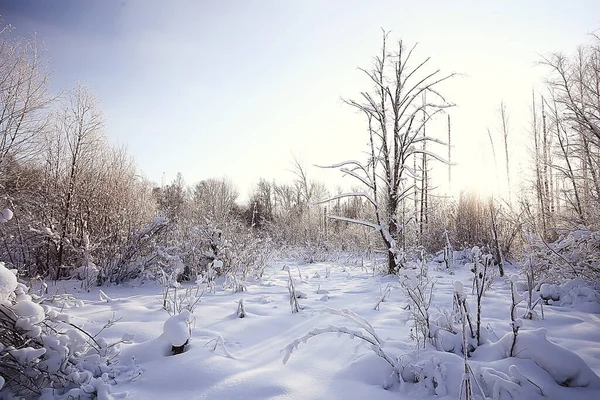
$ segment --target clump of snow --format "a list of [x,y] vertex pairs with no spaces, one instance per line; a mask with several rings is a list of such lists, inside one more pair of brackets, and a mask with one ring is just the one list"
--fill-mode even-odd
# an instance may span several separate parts
[[509,397],[515,399],[525,397],[521,385],[513,380],[509,375],[501,371],[496,370],[493,368],[481,367],[479,371],[484,381],[484,386],[487,390],[492,395],[491,399],[500,399],[503,392],[508,393]]
[[216,259],[212,261],[212,268],[216,270],[222,270],[223,268],[223,261]]
[[453,283],[454,291],[459,294],[463,294],[464,292],[464,286],[462,282],[460,281],[454,281]]
[[574,279],[566,282],[556,288],[559,294],[559,300],[554,303],[563,306],[569,306],[584,311],[589,312],[600,313],[600,293],[591,286],[589,282],[578,279]]
[[28,299],[24,299],[18,302],[11,308],[17,316],[21,318],[27,318],[31,323],[35,324],[40,322],[44,320],[45,316],[45,312],[42,306]]
[[152,222],[156,224],[162,224],[166,222],[168,220],[164,217],[158,216],[152,219]]
[[540,290],[540,294],[543,300],[550,300],[557,301],[561,298],[560,297],[557,285],[545,283],[541,285]]
[[25,348],[10,350],[8,352],[18,363],[23,364],[29,364],[43,356],[46,352],[46,348],[40,348],[36,349],[31,347],[25,347]]
[[4,223],[8,221],[13,218],[13,213],[10,209],[6,208],[1,211],[0,212],[0,223]]
[[92,281],[96,279],[100,271],[96,265],[92,262],[88,262],[87,265],[83,265],[79,267],[75,270],[75,276],[80,280],[90,280]]
[[560,285],[544,283],[540,287],[540,296],[546,303],[551,305],[572,307],[585,312],[600,313],[600,293],[593,287],[593,283],[579,279],[572,279]]
[[36,303],[31,301],[31,297],[27,295],[23,295],[11,308],[12,310],[18,318],[15,323],[15,327],[23,331],[27,332],[27,336],[33,338],[40,336],[42,329],[38,324],[42,322],[46,317],[46,313],[43,307]]
[[510,323],[510,325],[515,327],[515,328],[519,329],[523,327],[523,320],[521,318],[517,318],[515,321]]
[[477,246],[474,246],[471,250],[471,254],[474,260],[475,259],[481,258],[482,253],[481,249]]
[[191,315],[190,310],[184,309],[180,314],[172,316],[166,320],[163,326],[163,338],[175,347],[184,346],[190,337],[190,331],[189,326]]
[[14,273],[6,268],[3,262],[0,262],[0,303],[7,301],[14,292],[17,287],[18,282],[16,277]]

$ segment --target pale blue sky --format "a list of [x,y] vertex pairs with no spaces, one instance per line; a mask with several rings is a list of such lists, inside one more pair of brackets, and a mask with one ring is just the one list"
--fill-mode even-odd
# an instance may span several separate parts
[[[497,107],[503,98],[508,105],[514,137],[512,168],[517,172],[524,145],[516,139],[528,128],[528,113],[531,91],[544,71],[534,63],[550,51],[574,52],[576,46],[589,40],[586,34],[600,28],[600,1],[184,1],[62,1],[0,1],[0,15],[23,36],[36,32],[47,50],[53,71],[52,82],[55,89],[73,86],[78,80],[89,85],[98,97],[107,122],[107,134],[113,143],[125,143],[146,176],[158,183],[172,180],[179,170],[189,184],[210,177],[228,176],[244,194],[260,178],[290,179],[290,161],[294,152],[308,165],[331,163],[348,158],[361,158],[367,139],[362,118],[340,102],[340,97],[355,97],[370,86],[356,69],[357,65],[367,67],[379,48],[382,27],[393,32],[391,38],[402,38],[408,43],[420,42],[419,56],[432,56],[432,65],[467,75],[446,86],[446,95],[460,106],[452,111],[456,166],[454,174],[456,187],[472,185],[480,175],[492,175],[486,129],[498,127]],[[353,184],[349,177],[339,181],[339,173],[309,168],[309,174],[324,180],[329,186]]]

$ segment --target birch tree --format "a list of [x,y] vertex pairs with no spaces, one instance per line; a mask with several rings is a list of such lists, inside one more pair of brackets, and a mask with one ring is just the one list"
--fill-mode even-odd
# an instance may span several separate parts
[[[371,81],[373,89],[361,93],[359,100],[345,100],[345,103],[356,109],[365,116],[369,141],[368,161],[349,160],[325,167],[338,168],[343,173],[351,176],[361,182],[365,190],[361,192],[355,191],[340,194],[324,201],[329,201],[346,197],[361,197],[366,199],[374,209],[375,221],[366,221],[330,215],[329,218],[365,225],[377,230],[387,251],[388,273],[396,273],[403,263],[403,252],[398,243],[399,235],[404,226],[398,219],[398,207],[411,195],[413,187],[410,183],[417,173],[408,164],[415,154],[427,155],[431,159],[447,161],[422,146],[423,142],[431,141],[446,144],[432,137],[423,135],[423,127],[437,115],[452,106],[438,90],[438,86],[456,74],[444,74],[438,69],[430,68],[430,57],[418,60],[414,54],[416,45],[409,48],[400,40],[394,50],[388,48],[388,32],[384,32],[380,55],[375,57],[370,69],[359,68]],[[427,101],[422,103],[423,94],[427,94]]]

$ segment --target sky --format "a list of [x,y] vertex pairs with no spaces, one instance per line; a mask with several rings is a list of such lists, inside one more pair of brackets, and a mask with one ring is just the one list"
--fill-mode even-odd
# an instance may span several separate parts
[[[527,133],[532,89],[540,89],[547,70],[537,64],[543,55],[559,51],[570,53],[589,40],[589,33],[600,28],[600,1],[375,1],[259,1],[53,0],[0,0],[0,14],[4,24],[12,24],[17,35],[28,36],[35,33],[43,44],[52,69],[52,91],[73,87],[78,81],[87,84],[97,96],[106,121],[106,133],[113,144],[125,144],[145,176],[158,184],[171,182],[179,171],[189,185],[207,178],[226,177],[235,183],[244,198],[259,178],[290,181],[293,156],[302,161],[310,178],[321,180],[329,187],[355,185],[355,181],[336,172],[313,167],[349,159],[366,159],[367,140],[365,119],[340,100],[357,97],[371,87],[357,67],[368,67],[381,46],[381,28],[391,31],[390,38],[418,45],[418,58],[431,57],[431,67],[463,74],[442,87],[444,94],[458,106],[451,110],[453,142],[453,193],[466,189],[506,191],[505,183],[497,182],[487,130],[493,134],[498,154],[501,149],[498,109],[501,101],[506,103],[510,120],[510,164],[515,182],[527,172]],[[434,184],[446,192],[446,167],[437,164]],[[445,138],[445,119],[428,129]]]

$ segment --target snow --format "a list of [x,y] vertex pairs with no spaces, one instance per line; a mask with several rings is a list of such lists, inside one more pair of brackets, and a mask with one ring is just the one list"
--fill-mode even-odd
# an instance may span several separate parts
[[551,300],[558,301],[560,297],[559,295],[557,286],[553,284],[549,284],[545,283],[541,285],[540,290],[541,297],[545,300]]
[[6,268],[3,262],[0,262],[0,304],[5,301],[7,301],[14,292],[17,287],[17,279],[14,273]]
[[9,209],[7,208],[0,211],[0,223],[4,223],[12,219],[13,215],[13,212]]
[[44,320],[45,316],[44,309],[40,305],[35,303],[28,299],[23,300],[19,301],[11,308],[19,318],[27,318],[32,324],[36,324]]
[[[586,387],[596,389],[600,389],[600,377],[597,376],[578,355],[558,345],[548,341],[547,336],[548,330],[545,328],[519,333],[517,344],[515,350],[516,358],[527,359],[531,359],[549,374],[559,384],[563,386],[574,387]],[[500,342],[507,351],[510,347],[512,339],[508,333]]]
[[163,338],[173,346],[179,347],[189,341],[190,335],[189,325],[191,314],[187,309],[182,311],[179,315],[174,315],[167,319],[163,326]]
[[[298,266],[302,277],[292,276],[297,291],[310,294],[302,303],[305,309],[294,315],[289,308],[288,272],[276,264],[267,269],[265,281],[250,281],[244,293],[234,293],[217,285],[215,292],[205,293],[193,313],[186,311],[170,317],[162,308],[159,284],[109,286],[82,291],[78,282],[60,282],[49,287],[50,292],[70,293],[83,302],[82,306],[68,309],[69,320],[91,332],[96,333],[111,319],[119,321],[98,336],[109,343],[126,339],[119,349],[118,364],[131,367],[116,379],[117,385],[111,391],[106,380],[95,378],[88,383],[100,398],[117,398],[115,394],[128,392],[131,399],[348,399],[457,399],[463,375],[462,331],[438,330],[439,342],[438,350],[430,344],[416,351],[416,343],[410,339],[412,323],[406,301],[397,278],[376,276],[367,268],[324,262]],[[479,394],[478,384],[489,398],[503,399],[514,398],[586,399],[600,398],[600,337],[598,331],[600,315],[565,304],[544,305],[544,320],[516,320],[520,326],[514,358],[507,357],[512,342],[512,331],[510,327],[511,279],[498,278],[483,298],[482,325],[490,340],[473,351],[469,360],[474,393]],[[454,275],[430,263],[429,276],[437,282],[430,312],[439,315],[444,310],[451,314],[454,292],[466,297],[473,311],[476,297],[470,294],[472,275],[468,266],[455,265]],[[577,288],[578,298],[594,301],[596,293],[582,284]],[[186,352],[170,357],[171,345],[180,346],[187,341]],[[70,342],[86,340],[78,330],[67,332]],[[36,316],[34,303],[23,304],[23,315]],[[390,287],[389,297],[374,310],[382,295],[382,287]],[[235,313],[242,299],[246,316],[239,319]],[[398,383],[394,370],[399,369],[406,382]],[[65,345],[57,341],[48,347],[60,349]],[[44,303],[56,310],[61,311],[60,304]],[[512,267],[508,267],[507,276],[518,274]],[[518,316],[524,313],[525,305],[518,305]],[[327,295],[316,294],[326,288]],[[288,262],[293,271],[297,265]]]

